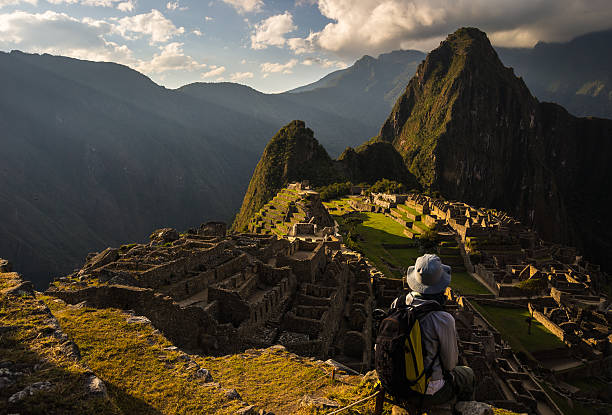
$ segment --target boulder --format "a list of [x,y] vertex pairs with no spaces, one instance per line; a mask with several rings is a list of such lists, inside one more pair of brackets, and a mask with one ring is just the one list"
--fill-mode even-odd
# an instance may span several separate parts
[[254,405],[249,405],[251,406],[247,406],[240,409],[235,412],[236,415],[257,415],[260,413],[259,412]]
[[204,380],[204,382],[212,382],[213,380],[213,378],[208,369],[200,368],[198,370],[197,368],[195,375],[197,375],[195,376]]
[[42,382],[37,382],[30,385],[18,392],[17,392],[9,397],[8,401],[10,404],[14,404],[22,400],[39,392],[44,391],[50,390],[52,388],[52,384],[47,381]]
[[5,273],[11,272],[12,271],[12,267],[10,262],[8,260],[0,259],[0,272]]
[[227,224],[224,222],[208,222],[201,225],[197,232],[199,235],[206,236],[225,236],[227,233]]
[[336,408],[340,406],[337,402],[331,400],[323,397],[316,397],[308,395],[305,395],[300,402],[301,406],[305,407],[326,408]]
[[179,239],[179,233],[175,229],[171,228],[164,228],[154,231],[150,236],[150,241],[157,243],[168,243],[173,242]]
[[94,375],[89,376],[87,384],[87,388],[90,394],[94,395],[107,396],[107,391],[106,387],[104,383],[101,379]]
[[83,268],[79,273],[81,275],[85,274],[89,271],[102,267],[108,264],[116,261],[119,257],[119,250],[115,248],[108,248],[96,255],[89,259]]
[[485,403],[474,401],[459,401],[455,406],[455,410],[458,414],[463,415],[492,415],[494,414],[493,410],[491,406]]
[[229,400],[239,400],[242,398],[236,389],[227,389],[225,390],[224,391],[225,397]]
[[18,296],[34,296],[34,288],[33,284],[29,281],[24,281],[22,282],[16,286],[9,289],[5,292],[7,295]]

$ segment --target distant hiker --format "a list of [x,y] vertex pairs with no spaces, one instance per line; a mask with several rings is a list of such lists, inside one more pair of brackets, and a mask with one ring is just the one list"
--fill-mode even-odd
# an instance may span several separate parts
[[412,292],[396,299],[392,304],[386,318],[381,322],[375,348],[376,369],[383,388],[394,397],[411,402],[421,407],[441,404],[453,400],[472,400],[474,389],[474,374],[471,368],[458,365],[458,348],[455,321],[452,315],[442,310],[446,300],[444,293],[451,280],[451,268],[443,264],[438,256],[431,254],[425,254],[417,259],[414,266],[408,268],[406,280]]

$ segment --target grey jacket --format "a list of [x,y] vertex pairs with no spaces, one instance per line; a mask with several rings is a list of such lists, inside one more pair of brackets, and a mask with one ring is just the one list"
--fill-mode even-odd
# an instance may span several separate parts
[[[421,333],[425,350],[424,363],[427,368],[434,359],[439,349],[441,358],[433,363],[433,371],[430,380],[439,380],[443,379],[443,370],[450,371],[455,368],[458,362],[458,353],[457,336],[455,326],[455,321],[452,315],[444,311],[436,311],[428,314],[420,320]],[[406,305],[424,303],[425,300],[416,298],[410,294],[406,296]],[[395,307],[397,299],[393,302],[392,307]]]

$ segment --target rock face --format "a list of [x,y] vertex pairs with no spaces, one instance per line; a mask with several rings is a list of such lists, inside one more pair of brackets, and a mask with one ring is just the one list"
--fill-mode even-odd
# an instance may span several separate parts
[[404,159],[406,165],[424,187],[439,191],[447,198],[460,200],[473,204],[506,210],[537,230],[544,239],[577,245],[586,255],[609,269],[612,264],[605,254],[610,248],[610,224],[605,212],[612,201],[612,196],[604,190],[612,178],[612,173],[606,167],[612,154],[612,120],[573,117],[558,105],[537,102],[522,80],[514,75],[512,69],[504,67],[485,34],[475,28],[463,28],[452,34],[421,64],[380,131],[380,139],[392,143]]

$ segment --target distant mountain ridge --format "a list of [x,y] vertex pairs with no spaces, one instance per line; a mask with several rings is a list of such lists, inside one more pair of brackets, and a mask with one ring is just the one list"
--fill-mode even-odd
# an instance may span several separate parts
[[495,48],[505,65],[513,67],[517,75],[523,77],[527,85],[535,96],[541,101],[555,102],[563,106],[571,113],[577,116],[592,116],[612,118],[612,29],[586,34],[564,43],[550,43],[540,42],[533,48],[524,49],[510,48]]

